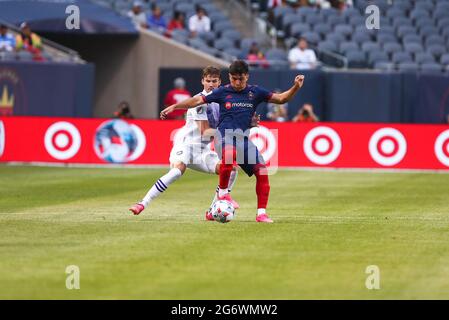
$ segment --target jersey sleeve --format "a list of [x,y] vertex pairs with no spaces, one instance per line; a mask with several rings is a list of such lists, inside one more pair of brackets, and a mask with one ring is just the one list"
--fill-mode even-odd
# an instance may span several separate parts
[[268,102],[271,98],[273,94],[274,93],[262,87],[257,87],[258,95],[260,101],[263,102]]
[[192,120],[201,121],[207,121],[208,119],[206,109],[207,109],[207,105],[202,105],[195,107],[192,116]]
[[205,96],[203,96],[203,101],[206,103],[210,103],[214,102],[217,103],[221,103],[223,98],[223,94],[224,90],[223,87],[219,87],[219,88],[213,90],[209,95]]

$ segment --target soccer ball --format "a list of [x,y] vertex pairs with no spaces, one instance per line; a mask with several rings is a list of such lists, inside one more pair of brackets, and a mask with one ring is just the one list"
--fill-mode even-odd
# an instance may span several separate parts
[[217,200],[213,205],[211,211],[213,218],[218,222],[225,223],[229,222],[234,219],[235,213],[235,209],[231,203],[232,202],[230,202],[226,200]]

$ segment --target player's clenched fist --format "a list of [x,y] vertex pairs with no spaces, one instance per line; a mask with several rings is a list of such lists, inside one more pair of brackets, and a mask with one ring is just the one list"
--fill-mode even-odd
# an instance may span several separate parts
[[296,76],[294,81],[296,85],[300,86],[298,87],[300,88],[302,87],[304,82],[305,76],[303,75],[299,75],[297,76]]

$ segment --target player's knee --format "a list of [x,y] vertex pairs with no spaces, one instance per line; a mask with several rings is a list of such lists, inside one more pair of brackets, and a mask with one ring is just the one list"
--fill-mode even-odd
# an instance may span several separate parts
[[182,162],[178,162],[174,164],[173,163],[173,167],[179,169],[181,172],[181,174],[184,174],[186,170],[187,166],[183,163]]

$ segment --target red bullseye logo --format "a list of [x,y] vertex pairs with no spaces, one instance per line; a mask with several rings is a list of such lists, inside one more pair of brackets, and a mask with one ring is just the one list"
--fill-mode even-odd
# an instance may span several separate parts
[[66,160],[72,158],[78,152],[81,145],[81,138],[80,134],[78,130],[73,124],[66,122],[57,122],[50,126],[47,130],[45,134],[44,141],[45,147],[48,153],[54,158],[58,160]]
[[445,130],[447,131],[442,132],[437,138],[435,142],[434,149],[435,154],[438,160],[444,165],[449,167],[449,130]]
[[3,154],[5,145],[5,131],[3,121],[0,120],[0,158]]
[[226,102],[225,107],[226,109],[230,109],[232,106],[231,102]]
[[336,131],[328,127],[317,127],[308,132],[304,140],[303,147],[304,152],[308,159],[312,162],[319,165],[326,165],[331,163],[335,161],[339,156],[341,152],[342,146],[340,137]]
[[401,132],[396,129],[392,128],[383,128],[376,131],[371,137],[369,143],[369,151],[371,156],[374,161],[383,166],[392,166],[397,164],[402,161],[406,153],[407,149],[407,143],[405,138]]
[[263,126],[259,126],[257,127],[251,128],[249,138],[251,141],[257,148],[260,153],[263,157],[266,162],[271,160],[276,151],[277,145],[277,141],[273,133],[267,128]]

